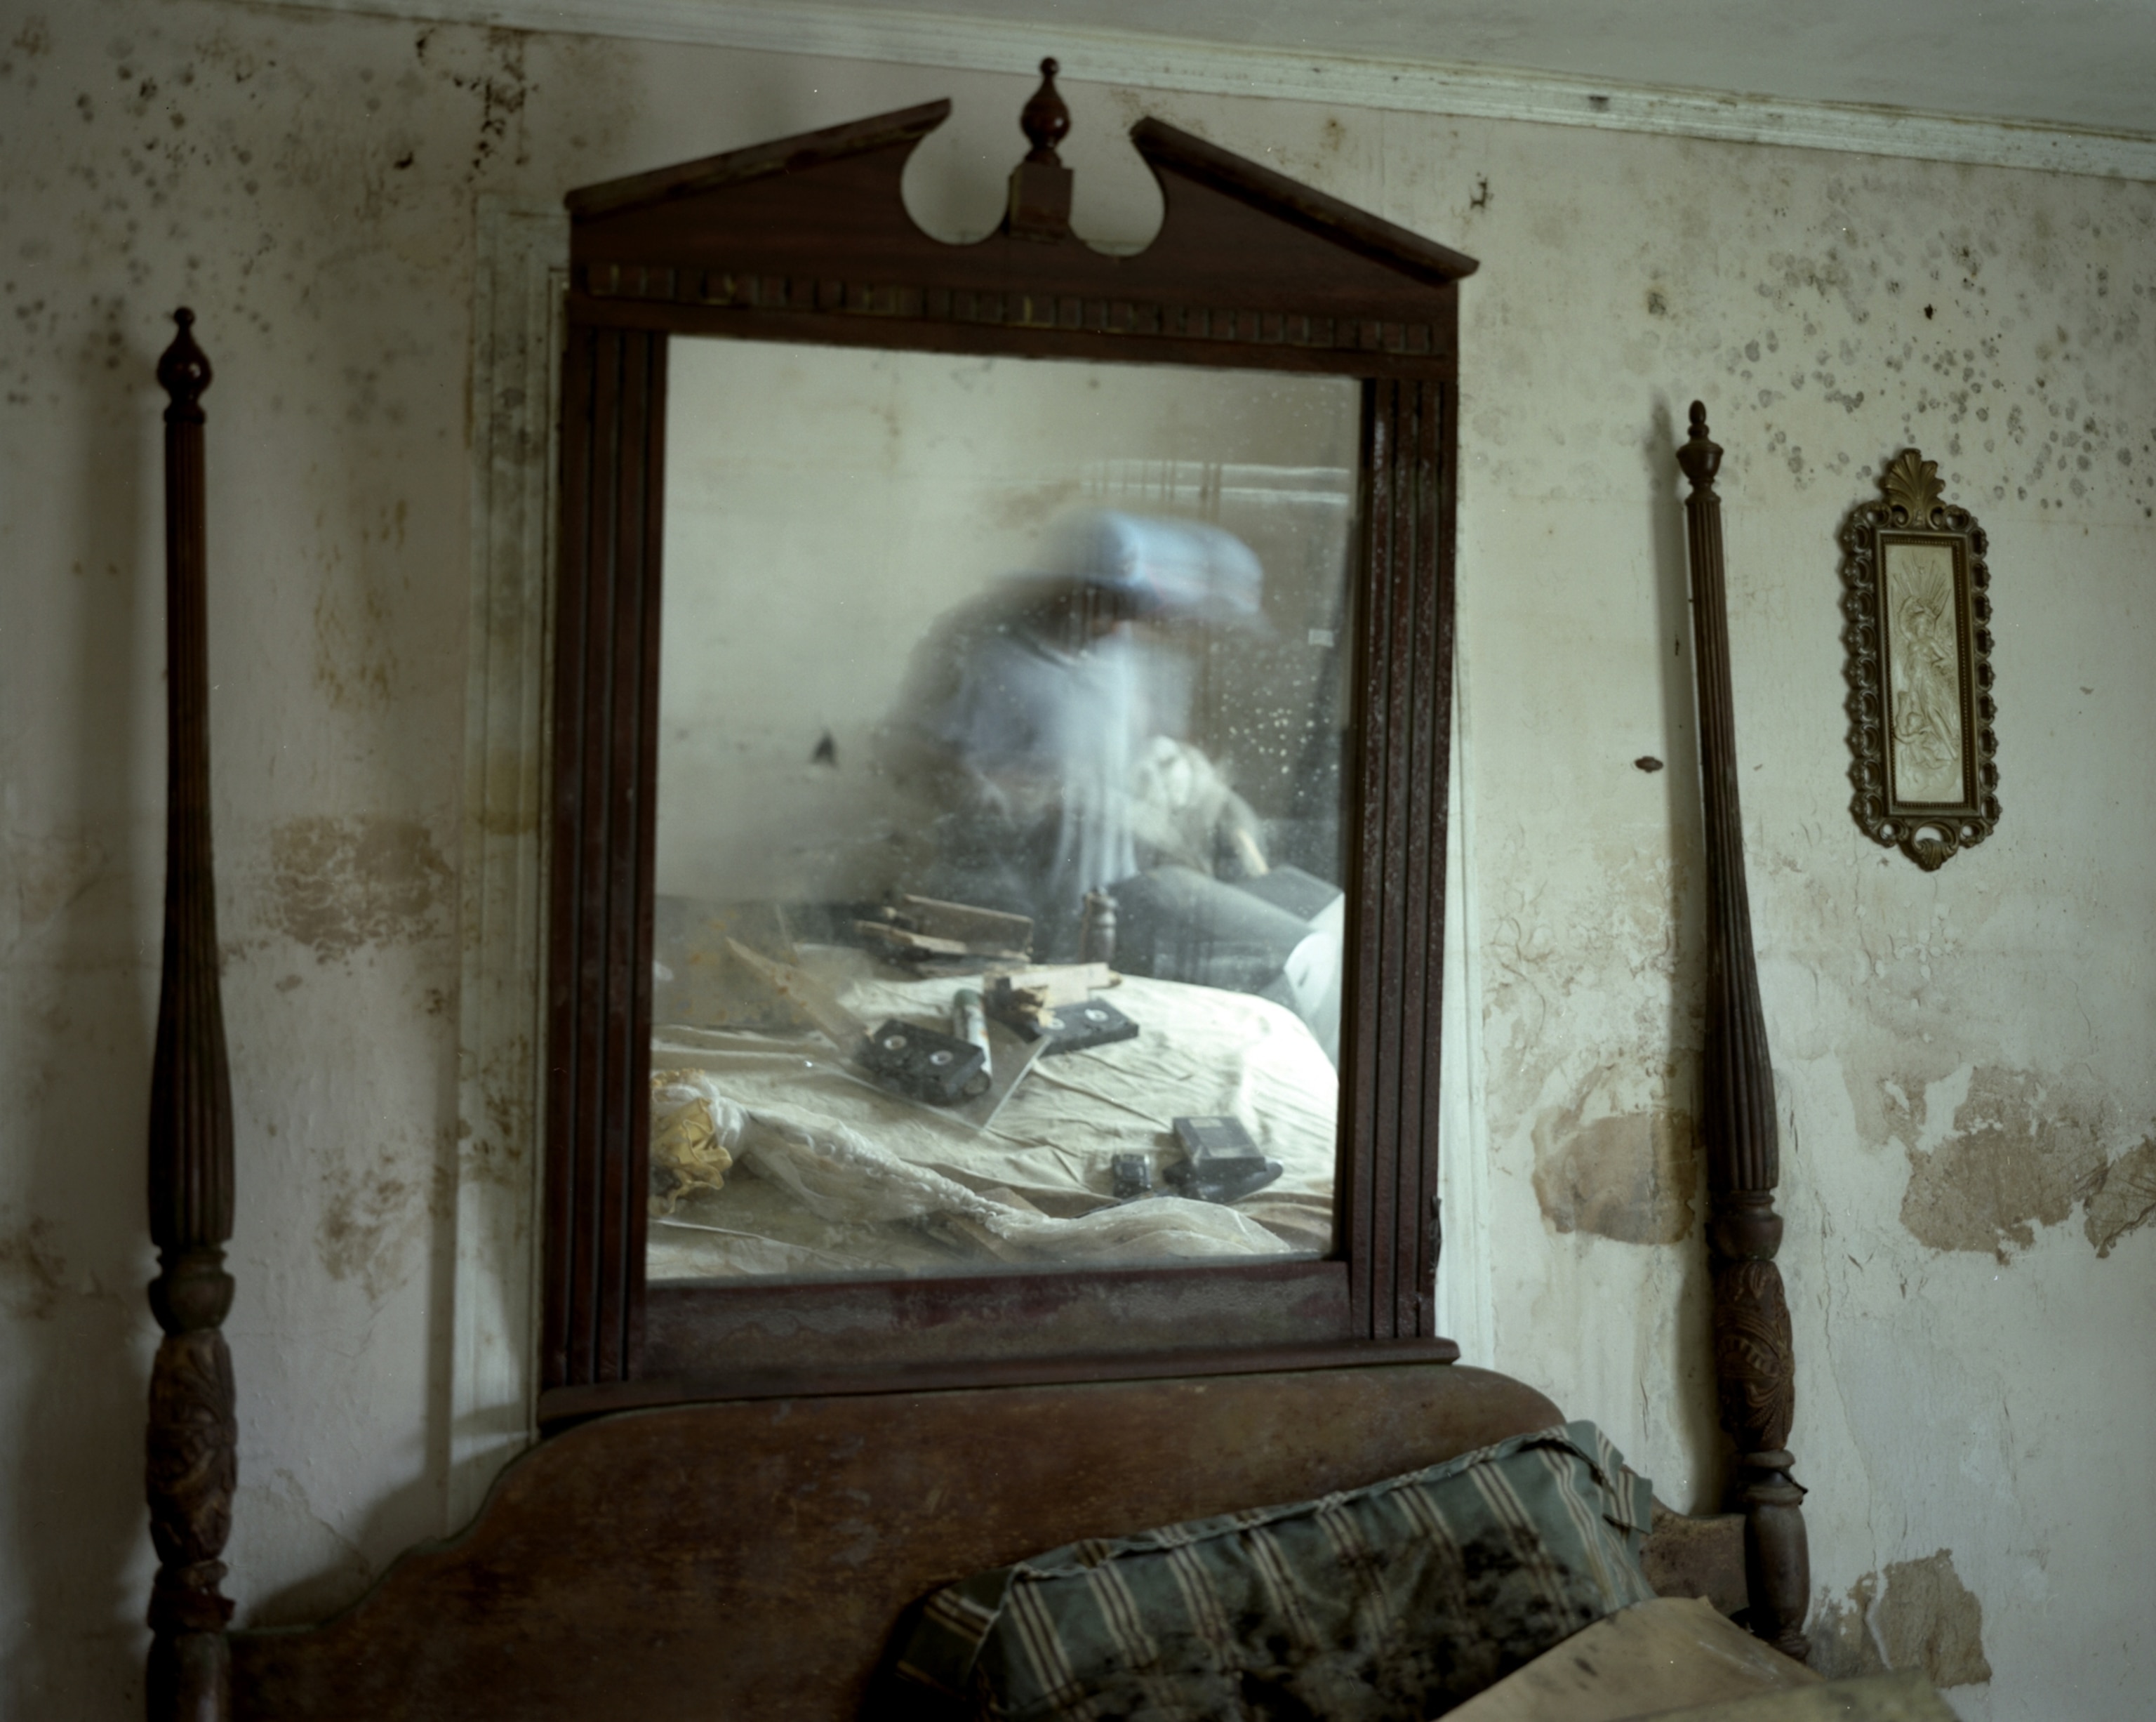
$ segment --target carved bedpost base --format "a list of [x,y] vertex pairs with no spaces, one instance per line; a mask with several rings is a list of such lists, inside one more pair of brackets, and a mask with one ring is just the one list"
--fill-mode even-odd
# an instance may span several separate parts
[[230,1714],[231,1677],[229,1642],[223,1631],[179,1633],[154,1641],[146,1667],[147,1696],[146,1714],[155,1722],[225,1722]]
[[1808,1542],[1800,1507],[1806,1491],[1789,1475],[1795,1461],[1785,1446],[1794,1414],[1794,1366],[1791,1323],[1779,1270],[1773,1261],[1784,1230],[1769,1192],[1736,1190],[1715,1196],[1708,1241],[1714,1267],[1714,1344],[1721,1422],[1737,1447],[1739,1468],[1732,1486],[1733,1504],[1744,1513],[1749,1627],[1754,1634],[1801,1662],[1810,1645],[1802,1630],[1810,1600]]
[[1807,1659],[1810,1645],[1803,1628],[1810,1596],[1807,1534],[1800,1505],[1806,1492],[1789,1476],[1794,1459],[1786,1450],[1742,1455],[1743,1476],[1738,1495],[1745,1515],[1745,1561],[1749,1598],[1748,1624],[1753,1633],[1799,1662]]
[[147,1616],[153,1636],[146,1671],[146,1715],[151,1722],[222,1722],[229,1714],[229,1653],[226,1629],[234,1606],[220,1591],[227,1568],[218,1557],[228,1538],[236,1478],[237,1435],[233,1370],[228,1345],[216,1326],[231,1300],[232,1282],[214,1263],[215,1252],[191,1252],[151,1284],[151,1302],[169,1329],[158,1350],[151,1380],[146,1469],[153,1541],[160,1559]]

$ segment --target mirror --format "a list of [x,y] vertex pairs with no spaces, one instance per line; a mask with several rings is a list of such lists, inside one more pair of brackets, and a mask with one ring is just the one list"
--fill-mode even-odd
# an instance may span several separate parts
[[1060,104],[1047,80],[1029,103],[1004,227],[965,246],[921,234],[901,195],[909,154],[950,112],[940,100],[659,169],[572,193],[554,613],[542,1405],[629,1404],[677,1384],[1086,1368],[1108,1356],[1258,1355],[1435,1336],[1437,1128],[1459,290],[1474,260],[1150,117],[1128,136],[1163,191],[1163,225],[1142,252],[1098,252],[1070,232]]
[[1353,721],[1351,594],[1363,392],[1352,378],[685,337],[674,341],[666,390],[652,984],[650,1279],[926,1276],[1330,1252],[1333,1245],[1346,870],[1343,765]]

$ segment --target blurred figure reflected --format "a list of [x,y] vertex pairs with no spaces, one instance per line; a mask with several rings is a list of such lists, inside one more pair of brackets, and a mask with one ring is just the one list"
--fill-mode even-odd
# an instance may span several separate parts
[[1230,533],[1202,523],[1095,510],[1065,518],[1050,532],[1040,569],[1012,574],[940,621],[916,653],[897,710],[883,731],[885,764],[901,789],[927,808],[931,852],[919,892],[1032,917],[1037,956],[1052,961],[1075,958],[1084,897],[1168,861],[1229,877],[1265,871],[1256,817],[1204,752],[1188,743],[1193,666],[1174,641],[1206,630],[1262,629],[1262,571],[1254,553]]

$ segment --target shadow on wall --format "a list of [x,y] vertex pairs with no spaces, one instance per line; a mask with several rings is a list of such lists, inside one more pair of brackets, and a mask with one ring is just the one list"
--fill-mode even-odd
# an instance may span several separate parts
[[11,1097],[22,1208],[0,1209],[0,1313],[11,1322],[11,1374],[18,1377],[13,1591],[26,1611],[1,1693],[12,1715],[114,1715],[139,1704],[151,1557],[142,1471],[149,1362],[157,1337],[142,1291],[153,1269],[145,1221],[146,1136],[157,945],[138,942],[162,900],[162,876],[131,875],[132,808],[156,803],[157,762],[141,746],[141,702],[157,682],[137,666],[163,661],[162,605],[152,517],[158,465],[153,352],[134,346],[116,301],[88,332],[70,367],[87,429],[79,455],[80,514],[70,535],[80,557],[44,612],[54,659],[65,661],[70,754],[59,797],[39,811],[46,829],[7,831],[5,943],[22,1084]]
[[1666,770],[1648,774],[1662,788],[1670,837],[1668,923],[1674,946],[1667,1034],[1672,1083],[1656,1165],[1671,1164],[1672,1192],[1685,1185],[1692,1198],[1678,1254],[1683,1277],[1678,1305],[1676,1417],[1689,1451],[1701,1456],[1697,1504],[1721,1503],[1730,1476],[1716,1410],[1716,1384],[1711,1363],[1712,1281],[1704,1244],[1705,1167],[1695,1134],[1705,976],[1705,906],[1695,883],[1702,876],[1705,824],[1696,724],[1688,558],[1676,450],[1679,440],[1670,401],[1657,392],[1642,448],[1649,495],[1658,503],[1651,511],[1657,630]]

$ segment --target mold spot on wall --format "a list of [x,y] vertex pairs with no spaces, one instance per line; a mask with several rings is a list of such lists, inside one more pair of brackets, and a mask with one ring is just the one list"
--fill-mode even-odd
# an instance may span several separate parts
[[43,1319],[52,1314],[65,1289],[66,1262],[53,1242],[51,1222],[39,1216],[0,1233],[0,1298],[8,1313],[20,1318]]
[[424,827],[415,821],[365,815],[352,819],[309,817],[286,821],[272,832],[267,918],[272,928],[312,949],[321,962],[346,958],[364,945],[412,942],[431,937],[451,880],[450,868]]
[[2057,1226],[2104,1180],[2106,1156],[2097,1136],[2097,1121],[2077,1103],[2051,1089],[2035,1075],[1984,1066],[1971,1073],[1967,1096],[1953,1112],[1952,1131],[1930,1151],[1908,1148],[1911,1175],[1901,1209],[1902,1222],[1919,1241],[1937,1250],[1992,1252],[2003,1263],[2034,1242],[2035,1225]]
[[1922,1559],[1889,1564],[1883,1574],[1867,1574],[1851,1586],[1845,1601],[1829,1598],[1811,1622],[1812,1668],[1830,1678],[1846,1678],[1885,1672],[1921,1668],[1939,1689],[1989,1682],[1993,1674],[1983,1647],[1982,1601],[1959,1580],[1950,1551],[1943,1549]]
[[2156,1135],[2152,1135],[2112,1162],[2100,1173],[2088,1200],[2085,1220],[2086,1233],[2099,1259],[2107,1257],[2120,1238],[2145,1225],[2156,1212]]
[[1581,1123],[1578,1109],[1549,1109],[1539,1116],[1535,1128],[1534,1187],[1545,1221],[1558,1233],[1587,1231],[1621,1242],[1663,1246],[1681,1241],[1691,1232],[1698,1174],[1697,1140],[1691,1118],[1683,1112],[1657,1110],[1624,1113]]

